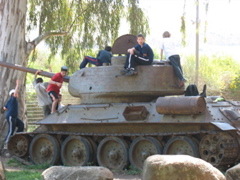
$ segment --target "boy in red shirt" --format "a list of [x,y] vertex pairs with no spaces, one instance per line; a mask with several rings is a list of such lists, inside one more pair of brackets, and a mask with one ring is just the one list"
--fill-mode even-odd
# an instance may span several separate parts
[[61,68],[61,72],[55,74],[48,83],[49,83],[49,85],[47,89],[47,91],[49,95],[53,102],[52,104],[52,108],[51,113],[53,113],[57,110],[56,109],[58,102],[58,98],[60,91],[61,86],[62,88],[63,81],[63,77],[67,75],[67,70],[69,69],[65,66],[62,66]]

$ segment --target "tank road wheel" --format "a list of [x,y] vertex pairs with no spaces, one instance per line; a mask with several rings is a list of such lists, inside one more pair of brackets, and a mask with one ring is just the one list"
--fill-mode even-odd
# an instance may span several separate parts
[[30,157],[32,161],[36,164],[44,164],[53,165],[58,163],[60,158],[60,146],[56,138],[50,135],[44,134],[38,134],[40,135],[35,136],[32,141],[30,145]]
[[142,169],[145,159],[150,156],[156,154],[161,154],[163,150],[163,146],[161,144],[156,138],[150,137],[138,137],[131,143],[129,151],[129,158],[131,165],[139,169]]
[[164,147],[163,154],[167,154],[184,155],[189,155],[195,157],[199,157],[199,155],[198,144],[192,138],[184,136],[177,136],[168,140],[165,146]]
[[127,167],[128,165],[128,145],[123,139],[116,137],[107,137],[103,139],[98,146],[97,151],[97,160],[99,165],[102,166],[112,169],[123,169]]
[[8,143],[8,149],[10,154],[13,155],[17,156],[18,157],[24,157],[28,154],[29,146],[29,140],[27,136],[21,135],[16,135],[12,137],[11,137]]
[[214,166],[222,167],[234,164],[236,162],[239,152],[239,146],[237,140],[233,138],[233,137],[226,133],[220,133],[216,134],[209,134],[204,136],[200,142],[199,149],[201,158],[206,161],[210,163]]
[[94,157],[93,148],[91,144],[86,138],[79,136],[69,136],[69,137],[65,139],[61,147],[61,158],[64,165],[73,166],[85,166],[89,164],[87,163],[92,163],[94,159]]

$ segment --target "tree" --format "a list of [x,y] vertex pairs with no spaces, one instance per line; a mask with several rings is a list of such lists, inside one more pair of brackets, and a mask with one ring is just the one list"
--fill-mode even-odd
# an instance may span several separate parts
[[[126,18],[130,23],[130,32],[136,34],[140,32],[145,34],[148,29],[148,25],[146,19],[138,5],[138,0],[128,0],[128,4],[123,0],[27,0],[0,0],[0,61],[27,66],[28,62],[28,58],[30,54],[40,42],[44,40],[50,47],[51,53],[48,59],[50,61],[52,57],[58,53],[60,48],[62,57],[66,60],[66,65],[70,66],[70,71],[75,71],[76,61],[85,52],[95,46],[101,48],[107,44],[111,44],[117,37],[121,19]],[[25,78],[26,74],[15,70],[0,67],[0,99],[1,107],[3,107],[9,97],[8,93],[10,89],[14,88],[16,79],[20,79],[20,95],[19,99],[20,111],[20,118],[25,119],[26,110],[25,103]],[[26,33],[37,28],[38,34],[35,39],[26,41]],[[0,114],[0,124],[3,128],[4,119],[4,115]],[[136,10],[138,14],[134,13]]]

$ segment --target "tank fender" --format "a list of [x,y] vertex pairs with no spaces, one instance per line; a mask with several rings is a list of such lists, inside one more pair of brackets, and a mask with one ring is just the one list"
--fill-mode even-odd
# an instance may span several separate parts
[[159,114],[181,115],[195,115],[202,114],[205,112],[206,108],[206,102],[204,98],[199,96],[184,96],[182,97],[159,97],[156,102],[156,109]]
[[227,123],[221,122],[211,122],[211,123],[220,129],[224,131],[237,130],[236,128],[231,125]]

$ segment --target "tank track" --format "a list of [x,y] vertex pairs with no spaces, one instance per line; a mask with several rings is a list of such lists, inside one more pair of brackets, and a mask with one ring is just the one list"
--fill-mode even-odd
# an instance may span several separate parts
[[[72,137],[78,139],[88,139],[88,140],[93,148],[91,149],[91,153],[95,154],[95,163],[98,158],[98,163],[102,161],[104,163],[108,157],[108,154],[103,160],[97,156],[101,156],[101,151],[104,151],[104,148],[109,148],[107,150],[113,158],[116,157],[116,152],[112,151],[111,148],[117,141],[117,149],[122,150],[121,144],[123,139],[125,149],[128,153],[128,147],[129,149],[129,154],[135,155],[136,154],[138,146],[142,149],[147,146],[151,146],[155,147],[155,145],[158,144],[156,147],[160,147],[160,149],[156,151],[145,153],[149,150],[145,150],[140,154],[133,157],[130,156],[130,161],[132,165],[131,158],[135,161],[132,163],[138,163],[138,159],[142,160],[138,168],[140,169],[144,161],[147,157],[142,156],[148,154],[167,154],[175,149],[172,147],[177,146],[179,150],[179,148],[185,147],[180,153],[178,152],[169,153],[171,154],[180,154],[186,151],[191,152],[186,149],[189,148],[196,152],[196,153],[191,156],[198,157],[204,160],[216,167],[225,168],[236,163],[238,160],[239,144],[236,138],[232,137],[228,132],[217,131],[207,130],[209,131],[204,130],[202,131],[181,132],[155,133],[126,133],[120,134],[106,133],[102,134],[96,133],[79,133],[55,131],[27,132],[19,133],[14,137],[18,138],[18,136],[24,136],[23,139],[30,139],[42,134],[47,136],[56,137],[64,137],[64,142],[68,137]],[[18,151],[14,150],[12,154],[20,158],[29,157],[28,150],[23,150],[24,154],[18,154]],[[24,149],[22,144],[18,144],[18,140],[14,142],[9,142],[10,147],[12,147]],[[88,137],[94,137],[95,136],[102,137],[100,143],[95,142]],[[126,158],[123,165],[121,165],[120,169],[127,167],[128,157],[125,153]],[[166,145],[171,140],[173,142],[173,146],[170,144],[169,149],[164,152]],[[164,140],[166,144],[157,138],[158,136],[163,137],[168,137]],[[28,149],[31,143],[22,142],[25,143],[26,149]],[[201,137],[200,142],[193,137]],[[102,149],[98,155],[97,154],[98,149]],[[107,167],[107,164],[99,164]],[[130,141],[125,144],[125,140]],[[103,141],[106,142],[109,144],[104,144]],[[177,137],[179,139],[172,140]],[[130,140],[132,136],[134,139]]]

